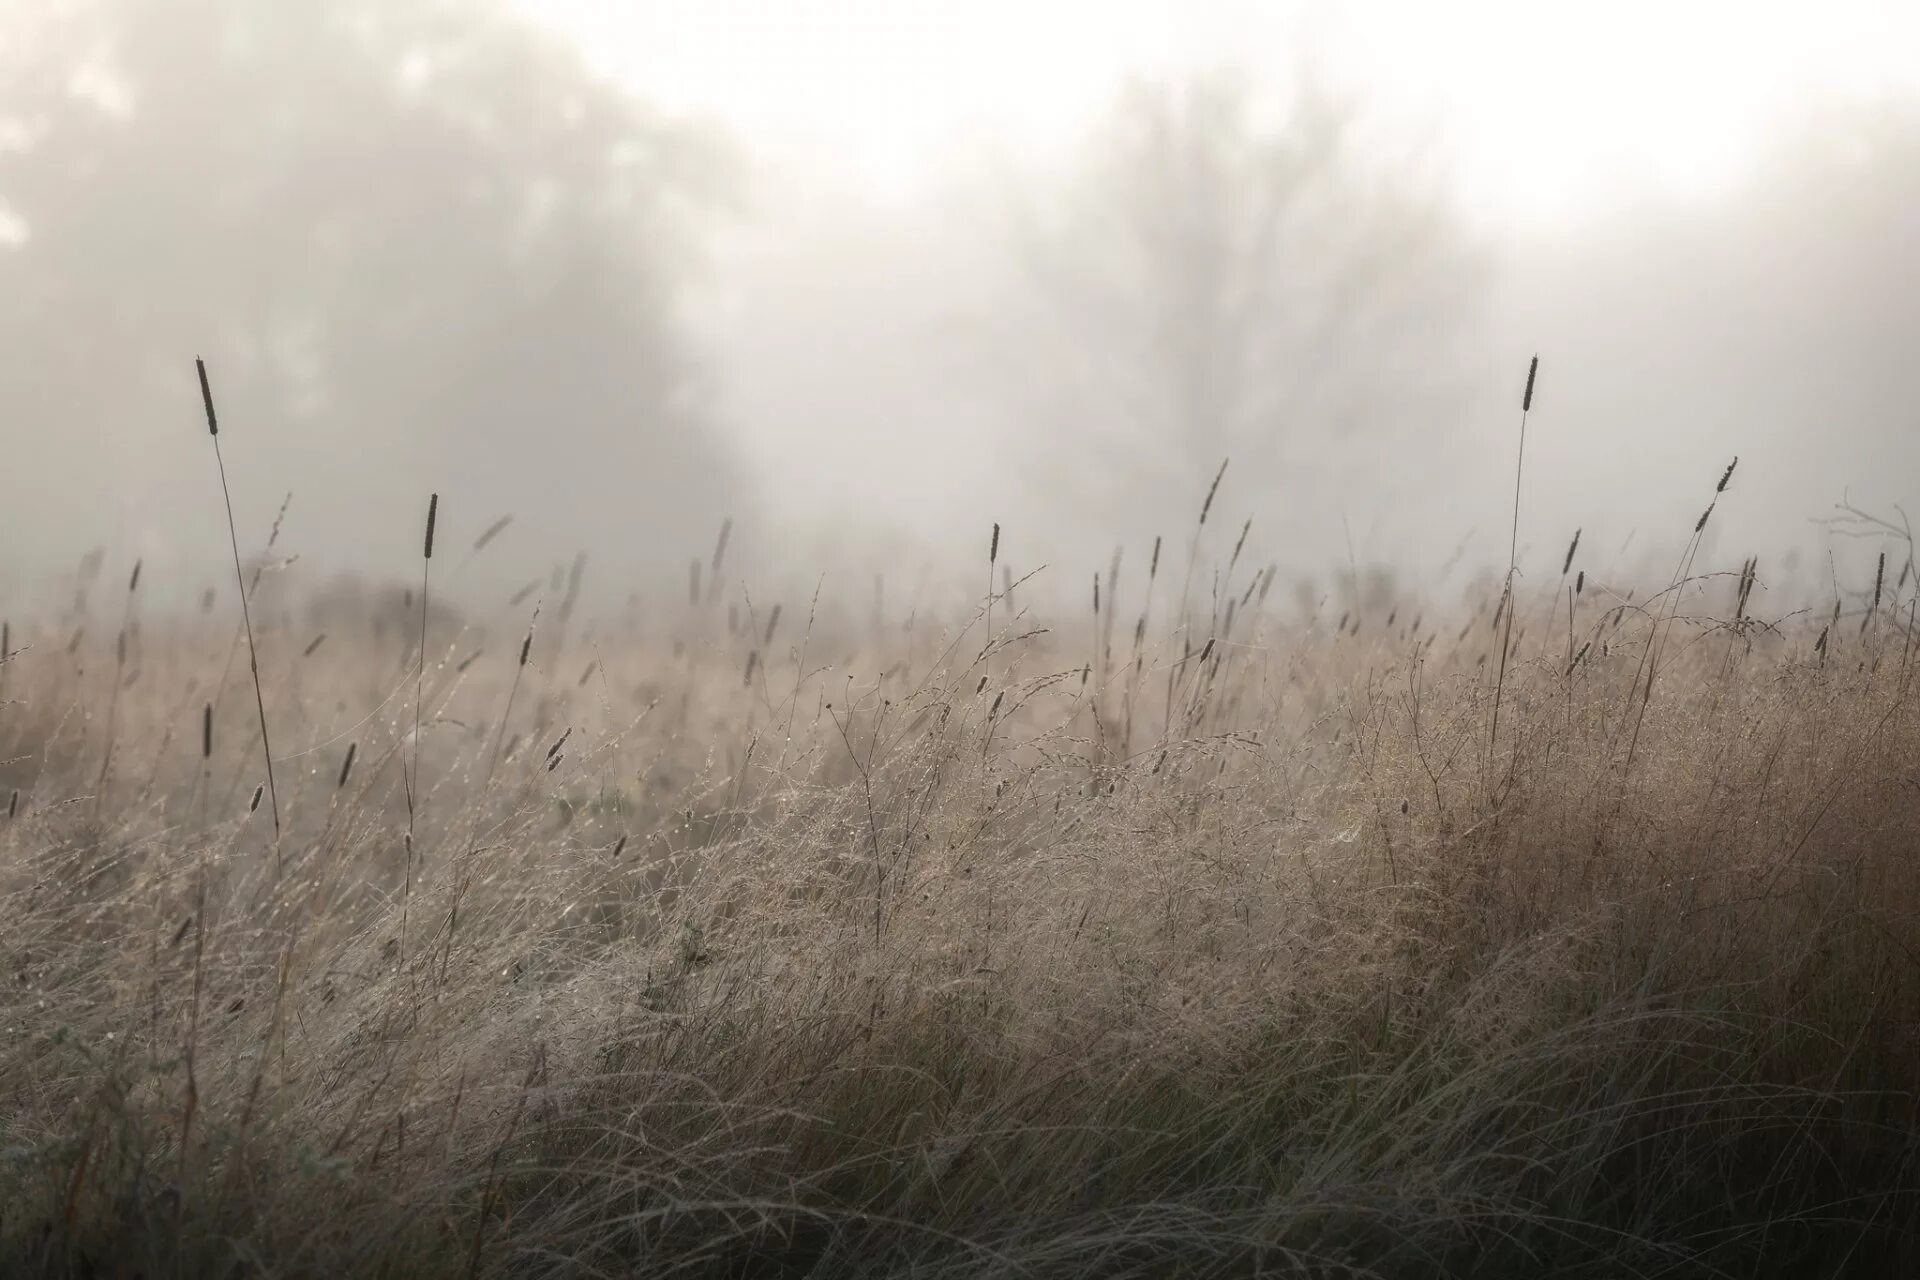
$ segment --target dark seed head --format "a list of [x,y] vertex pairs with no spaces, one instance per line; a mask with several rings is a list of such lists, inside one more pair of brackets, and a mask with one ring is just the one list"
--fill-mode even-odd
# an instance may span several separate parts
[[1225,470],[1229,462],[1224,458],[1221,466],[1217,472],[1207,492],[1199,518],[1199,525],[1204,526],[1206,521]]
[[210,434],[217,436],[217,420],[204,359],[196,357],[197,372]]
[[1576,552],[1582,531],[1578,528],[1568,548],[1563,564],[1562,577],[1569,571],[1573,559]]
[[426,523],[423,558],[431,560],[437,512],[437,493],[430,494],[430,500]]
[[213,715],[213,709],[210,701],[204,705],[203,716],[203,759],[209,759],[211,754]]
[[343,764],[337,780],[336,789],[344,788],[350,776],[357,751],[357,742],[351,742],[343,760]]
[[131,593],[137,589],[144,560],[137,559],[131,573],[128,585],[128,592]]
[[509,514],[497,519],[478,537],[473,545],[473,551],[481,550],[511,523],[513,516]]
[[250,802],[249,809],[249,813],[256,812],[264,791],[264,784],[258,784]]
[[1724,491],[1737,465],[1738,459],[1737,454],[1725,470],[1716,487],[1716,494]]
[[997,555],[1000,536],[1000,525],[996,521],[992,526],[989,561],[991,566],[997,562]]

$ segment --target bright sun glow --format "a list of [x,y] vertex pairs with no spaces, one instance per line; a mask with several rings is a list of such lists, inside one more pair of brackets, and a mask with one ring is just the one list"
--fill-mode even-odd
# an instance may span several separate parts
[[600,67],[672,108],[713,114],[763,144],[821,158],[881,193],[910,194],[962,143],[984,137],[1044,150],[1080,128],[1125,72],[1235,62],[1284,74],[1309,55],[1328,79],[1357,91],[1399,126],[1439,133],[1465,199],[1490,217],[1519,220],[1562,219],[1621,193],[1650,188],[1682,197],[1710,189],[1739,169],[1775,129],[1814,102],[1920,87],[1920,5],[1908,0],[1834,0],[1826,5],[1623,0],[1605,5],[1542,4],[1534,0],[1359,0],[1339,5],[1218,0],[521,0],[541,19],[578,40]]

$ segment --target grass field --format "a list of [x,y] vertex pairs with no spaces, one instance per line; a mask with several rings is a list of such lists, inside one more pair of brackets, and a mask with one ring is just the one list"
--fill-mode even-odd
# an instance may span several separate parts
[[253,610],[259,705],[233,582],[197,613],[146,616],[138,574],[90,562],[68,608],[13,614],[0,679],[0,1207],[0,1271],[83,1276],[1274,1276],[1914,1274],[1920,1045],[1920,699],[1914,696],[1914,581],[1888,556],[1873,595],[1778,609],[1764,567],[1703,563],[1698,528],[1671,581],[1629,593],[1574,552],[1559,580],[1426,600],[1418,590],[1301,610],[1214,517],[1203,552],[1144,550],[1073,610],[981,563],[977,607],[849,620],[803,598],[748,602],[737,565],[702,564],[688,598],[637,623],[586,619],[564,587],[475,624],[409,590],[340,603],[310,622],[291,568]]

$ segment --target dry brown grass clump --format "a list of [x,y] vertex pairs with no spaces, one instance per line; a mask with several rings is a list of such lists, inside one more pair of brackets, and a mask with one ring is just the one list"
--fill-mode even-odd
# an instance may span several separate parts
[[[1833,631],[1824,614],[1756,619],[1753,564],[1720,578],[1693,565],[1638,603],[1586,581],[1463,618],[1410,598],[1299,617],[1267,604],[1273,573],[1233,558],[1215,598],[1152,617],[1153,566],[1130,603],[1111,568],[1099,616],[1038,617],[1011,589],[941,630],[830,628],[803,602],[758,606],[722,587],[720,544],[704,591],[660,631],[526,629],[524,602],[488,636],[409,614],[336,627],[328,644],[263,625],[259,717],[206,621],[153,620],[104,665],[79,616],[11,620],[0,743],[0,903],[4,903],[0,1258],[11,1275],[1028,1275],[1839,1274],[1915,1262],[1915,1098],[1920,1095],[1920,866],[1912,842],[1920,721],[1902,587],[1876,586],[1872,627]],[[274,726],[282,829],[247,804],[265,782],[260,724]],[[1738,597],[1731,622],[1695,616],[1704,601]],[[1110,618],[1142,618],[1116,649]]]

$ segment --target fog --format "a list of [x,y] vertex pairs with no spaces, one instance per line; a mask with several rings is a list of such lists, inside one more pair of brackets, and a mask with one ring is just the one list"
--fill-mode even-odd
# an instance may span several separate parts
[[[684,589],[685,569],[734,520],[730,571],[752,584],[974,581],[996,522],[1016,574],[1046,565],[1036,588],[1076,593],[1121,550],[1136,565],[1159,537],[1183,556],[1206,488],[1227,461],[1209,536],[1279,565],[1309,593],[1365,565],[1454,591],[1501,564],[1516,535],[1523,569],[1550,576],[1574,531],[1620,576],[1688,532],[1730,458],[1741,458],[1707,553],[1860,586],[1874,549],[1816,522],[1844,499],[1896,521],[1918,463],[1920,56],[1914,22],[1894,7],[1841,6],[1826,17],[1740,8],[1654,27],[1652,9],[1529,30],[1519,9],[1468,6],[1451,25],[1397,5],[1354,23],[1316,6],[1036,6],[442,4],[436,1],[12,0],[0,13],[0,406],[8,464],[0,474],[0,590],[15,599],[58,588],[87,551],[145,564],[156,594],[183,603],[230,572],[225,515],[192,361],[208,362],[242,554],[260,555],[286,501],[274,554],[315,587],[342,572],[395,581],[412,572],[427,494],[440,493],[455,595],[488,607],[586,552],[585,592],[605,606]],[[1513,524],[1521,383],[1535,353],[1542,364]],[[466,549],[506,514],[514,519],[480,555]]]

